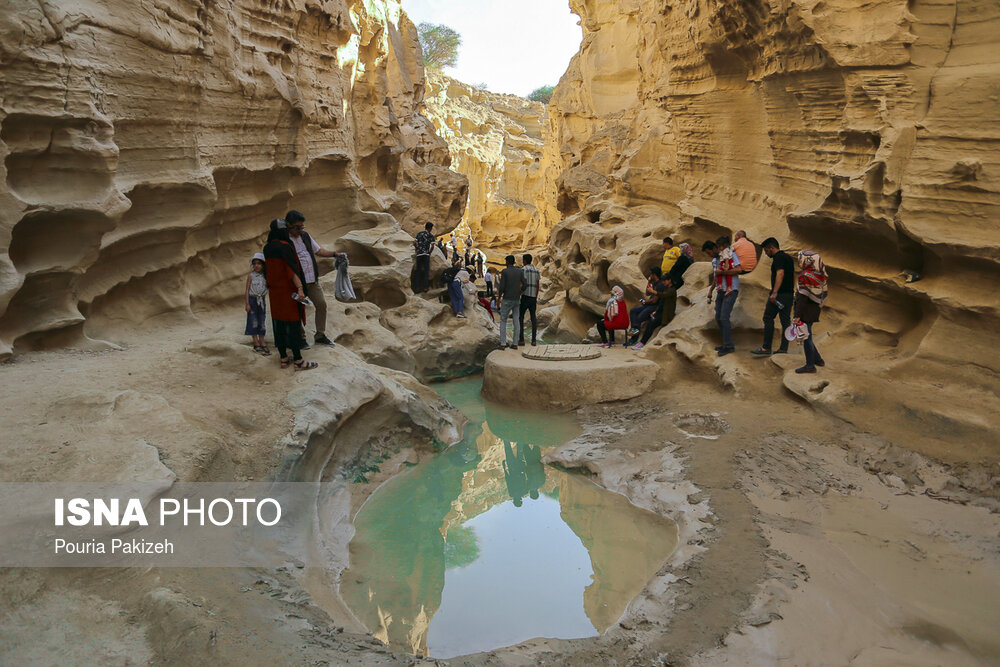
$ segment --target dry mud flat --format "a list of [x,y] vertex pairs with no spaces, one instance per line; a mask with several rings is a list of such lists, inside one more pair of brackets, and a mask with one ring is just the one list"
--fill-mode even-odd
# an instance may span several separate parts
[[[738,394],[720,389],[714,377],[677,373],[686,377],[636,400],[580,410],[585,434],[548,454],[548,462],[585,474],[634,503],[678,521],[681,546],[613,628],[599,638],[573,641],[533,640],[511,648],[452,660],[452,664],[935,664],[997,664],[1000,660],[1000,516],[983,480],[927,460],[790,399],[778,383],[745,386]],[[6,410],[0,417],[4,437],[3,481],[25,481],[175,474],[180,480],[221,481],[272,477],[299,443],[332,443],[328,465],[309,472],[318,478],[348,468],[388,443],[370,434],[385,431],[399,445],[382,469],[382,479],[405,460],[428,454],[426,443],[459,425],[435,396],[405,374],[371,367],[345,349],[316,349],[306,354],[327,369],[319,374],[279,371],[276,360],[256,357],[225,331],[192,323],[163,328],[154,339],[136,342],[123,351],[25,354],[3,368]],[[291,564],[272,570],[192,568],[55,570],[6,568],[0,576],[0,663],[7,664],[395,664],[442,663],[392,652],[358,626],[332,589],[321,595],[325,574]],[[348,519],[363,501],[368,489],[352,488],[343,513]]]

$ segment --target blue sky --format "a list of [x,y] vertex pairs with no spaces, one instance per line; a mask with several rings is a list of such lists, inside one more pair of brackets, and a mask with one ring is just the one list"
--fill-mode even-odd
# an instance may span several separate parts
[[402,0],[402,7],[415,23],[427,22],[447,25],[460,33],[463,39],[457,67],[446,70],[446,74],[470,84],[486,83],[490,91],[525,96],[542,85],[555,85],[565,71],[570,59],[577,51],[582,38],[581,28],[577,25],[578,17],[570,12],[568,0]]

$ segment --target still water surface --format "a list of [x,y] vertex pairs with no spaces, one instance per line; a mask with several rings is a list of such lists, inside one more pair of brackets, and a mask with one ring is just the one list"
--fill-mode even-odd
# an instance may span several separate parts
[[613,624],[676,547],[676,526],[671,521],[637,508],[618,495],[540,463],[543,451],[578,436],[580,430],[571,415],[523,412],[485,402],[480,396],[481,376],[437,385],[436,390],[470,417],[463,441],[390,480],[371,497],[355,519],[356,535],[350,546],[351,565],[341,579],[341,595],[377,638],[402,651],[445,658],[511,645],[534,637],[575,638],[595,636]]

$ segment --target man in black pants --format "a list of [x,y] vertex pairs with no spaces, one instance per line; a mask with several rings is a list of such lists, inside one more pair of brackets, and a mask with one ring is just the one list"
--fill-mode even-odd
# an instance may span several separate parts
[[536,346],[537,340],[537,323],[536,316],[537,298],[540,281],[540,272],[532,265],[533,257],[529,254],[524,254],[522,260],[522,273],[524,284],[524,289],[521,296],[519,317],[521,324],[518,344],[523,346],[525,342],[524,331],[524,317],[526,313],[530,314],[530,320],[532,329],[531,344]]
[[764,240],[761,245],[764,251],[771,260],[771,290],[765,306],[763,317],[764,329],[762,346],[752,351],[754,355],[763,356],[772,355],[774,320],[777,315],[781,322],[780,343],[777,353],[788,353],[788,341],[783,334],[791,323],[791,310],[795,295],[794,262],[790,256],[780,250],[778,241],[771,237]]
[[418,233],[414,241],[415,255],[415,269],[413,287],[414,293],[426,292],[429,288],[430,284],[430,258],[431,250],[434,245],[434,238],[432,232],[434,224],[428,221],[425,225],[424,230]]
[[[327,320],[327,306],[322,288],[318,280],[319,269],[316,257],[337,257],[341,253],[323,248],[304,230],[306,217],[298,210],[291,210],[286,213],[285,222],[287,226],[289,239],[298,258],[302,272],[305,292],[315,307],[315,343],[334,347],[334,342],[325,335]],[[301,349],[309,349],[309,345],[305,338],[304,328]]]

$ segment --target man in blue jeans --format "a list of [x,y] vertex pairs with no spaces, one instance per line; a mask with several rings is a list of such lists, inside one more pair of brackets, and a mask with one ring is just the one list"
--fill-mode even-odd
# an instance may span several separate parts
[[506,268],[502,271],[497,281],[497,298],[500,303],[500,350],[507,348],[507,319],[512,316],[514,320],[514,329],[511,348],[516,350],[518,341],[520,337],[520,301],[524,286],[524,281],[522,269],[515,266],[515,259],[513,255],[508,255],[505,259]]
[[[732,259],[733,265],[731,269],[724,270],[720,268],[720,255],[723,249],[711,241],[706,241],[701,249],[712,258],[712,264],[713,272],[710,277],[710,287],[708,300],[711,304],[713,293],[716,297],[715,312],[715,319],[722,335],[722,345],[715,348],[719,357],[735,352],[732,334],[731,314],[739,294],[739,275],[742,271],[738,256],[732,252]],[[724,280],[721,284],[717,278],[723,276],[732,276],[731,290],[727,295]]]

